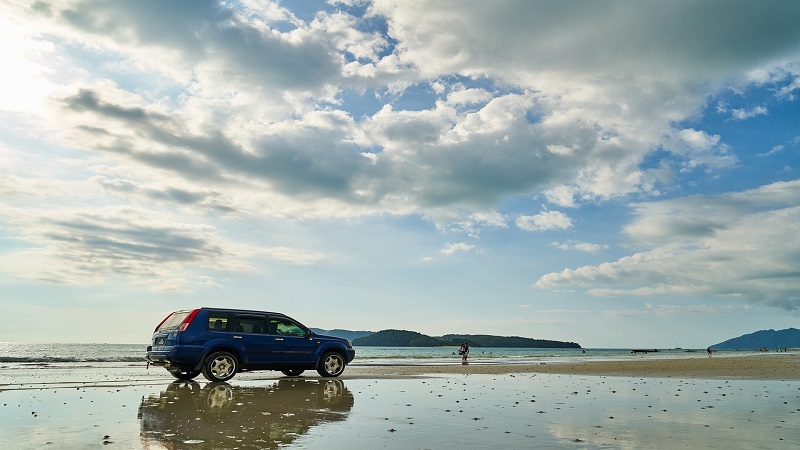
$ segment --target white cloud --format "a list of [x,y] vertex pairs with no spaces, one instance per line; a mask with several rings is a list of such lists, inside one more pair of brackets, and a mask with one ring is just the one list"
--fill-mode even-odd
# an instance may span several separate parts
[[438,252],[444,255],[450,256],[458,252],[466,252],[472,250],[476,246],[462,242],[458,243],[448,243]]
[[714,169],[729,168],[735,166],[738,162],[738,158],[729,152],[728,146],[721,142],[720,135],[711,135],[704,131],[689,128],[677,131],[663,138],[663,147],[672,152],[685,158],[684,168],[688,170],[701,166],[706,166]]
[[757,154],[757,156],[763,157],[770,156],[777,154],[781,152],[788,147],[792,147],[800,144],[800,136],[795,136],[795,137],[786,141],[785,143],[773,146],[769,151]]
[[[139,3],[112,4],[87,0],[54,4],[39,18],[53,35],[72,40],[114,59],[120,68],[90,75],[72,91],[90,94],[94,104],[72,94],[70,108],[58,111],[71,137],[68,143],[116,160],[120,165],[145,167],[221,192],[236,184],[262,194],[302,199],[310,217],[346,210],[348,215],[424,211],[431,207],[488,209],[509,195],[534,194],[550,188],[547,199],[560,206],[574,206],[576,200],[608,199],[640,191],[653,192],[653,177],[639,168],[643,157],[673,132],[672,124],[693,113],[709,94],[693,80],[699,73],[709,80],[739,64],[728,52],[717,52],[714,61],[692,47],[670,46],[655,59],[651,45],[675,40],[675,32],[659,20],[663,14],[694,17],[698,12],[685,5],[670,5],[667,12],[633,4],[623,18],[610,9],[595,7],[580,14],[570,5],[544,7],[523,3],[451,9],[446,2],[423,2],[415,6],[385,1],[374,2],[369,14],[387,20],[392,40],[361,28],[357,18],[342,13],[322,14],[307,24],[275,3],[247,3],[242,9]],[[428,108],[401,110],[388,105],[363,119],[331,107],[342,104],[341,89],[408,89],[429,84],[441,101]],[[729,167],[735,160],[718,137],[677,131],[669,150],[688,160],[687,166]],[[732,46],[740,34],[736,11],[712,11],[720,26],[700,44],[709,48]],[[496,91],[443,81],[454,75],[489,79],[506,88]],[[577,18],[587,13],[626,26],[593,28]],[[555,32],[557,46],[529,46],[529,42],[549,41]],[[138,85],[124,82],[125,73],[136,72]],[[663,78],[652,78],[653,64],[664,69]],[[620,55],[617,42],[636,43]],[[451,105],[476,105],[477,110],[459,111]],[[645,44],[638,33],[646,26],[649,41]],[[565,190],[554,186],[572,186],[573,200]],[[758,10],[747,14],[768,15],[772,12]]]
[[553,242],[550,246],[564,250],[574,250],[591,253],[595,253],[609,249],[608,245],[600,244],[596,244],[587,242],[573,241],[563,242],[565,243]]
[[544,191],[545,196],[548,201],[556,205],[564,207],[576,207],[575,198],[575,191],[573,187],[561,185]]
[[777,94],[779,98],[785,98],[791,101],[795,101],[795,91],[800,90],[800,75],[796,74],[793,80],[789,85],[783,87],[779,90]]
[[733,109],[731,112],[734,119],[738,120],[742,120],[754,117],[760,115],[768,115],[768,111],[766,107],[761,106],[757,106],[750,109]]
[[483,89],[468,88],[466,89],[460,89],[450,92],[447,97],[448,103],[455,105],[467,105],[487,102],[493,98],[492,94]]
[[[108,2],[93,0],[2,4],[5,70],[0,98],[7,110],[45,110],[24,127],[8,124],[2,131],[18,133],[3,142],[16,147],[3,167],[0,191],[10,203],[0,214],[28,250],[4,253],[2,263],[16,274],[59,281],[153,274],[173,286],[173,274],[209,270],[247,270],[251,253],[225,234],[236,220],[317,220],[383,215],[424,217],[445,232],[462,232],[475,239],[486,229],[506,229],[509,216],[500,209],[509,198],[544,195],[549,203],[563,208],[634,195],[654,195],[672,167],[646,170],[641,165],[658,148],[685,171],[730,169],[740,162],[720,135],[679,124],[696,115],[714,95],[728,89],[782,79],[779,97],[792,98],[797,86],[796,53],[800,31],[790,13],[750,2],[705,5],[683,2],[654,5],[646,2],[581,4],[545,2],[374,1],[364,21],[341,12],[319,13],[307,23],[274,1],[249,1],[222,7],[217,2]],[[768,215],[769,210],[737,210],[742,196],[730,195],[717,206],[703,199],[633,205],[640,217],[625,230],[645,250],[631,259],[674,261],[678,255],[696,255],[721,233],[731,233],[749,215]],[[515,219],[516,226],[526,231],[569,230],[573,222],[562,212],[546,211]],[[265,251],[276,260],[311,265],[327,255],[278,245]],[[174,245],[162,255],[143,236],[188,243],[185,255]],[[594,252],[597,244],[567,242],[561,247]],[[443,254],[475,250],[463,242],[445,246]],[[768,113],[762,106],[732,112],[742,117]],[[115,259],[108,248],[139,248]],[[55,210],[60,222],[45,222]],[[87,241],[104,240],[94,251]]]
[[572,222],[566,214],[556,211],[543,211],[535,216],[522,216],[518,217],[515,223],[518,228],[527,231],[565,230],[572,226]]
[[200,284],[203,286],[215,288],[223,288],[224,286],[215,281],[212,277],[202,276],[198,278],[201,282]]
[[800,280],[797,276],[797,263],[800,259],[800,241],[787,237],[800,235],[800,181],[777,183],[748,191],[712,197],[696,196],[683,199],[637,205],[638,218],[625,230],[637,243],[650,248],[615,261],[595,266],[587,266],[544,275],[534,284],[541,288],[583,287],[588,293],[599,296],[631,295],[648,297],[672,295],[696,295],[719,297],[740,297],[752,303],[769,305],[791,311],[800,311]]
[[253,270],[245,260],[253,256],[253,249],[224,238],[218,230],[206,225],[175,222],[167,214],[126,207],[108,207],[89,210],[72,210],[67,208],[42,210],[5,208],[0,212],[7,217],[10,229],[14,231],[16,237],[28,241],[30,245],[8,253],[0,261],[0,268],[3,272],[19,277],[64,284],[96,284],[119,278],[127,278],[133,283],[149,285],[152,290],[181,291],[188,289],[187,281],[181,281],[181,275],[187,275],[199,270],[210,270],[242,272]]
[[320,261],[326,258],[325,254],[301,249],[286,247],[274,247],[265,249],[264,253],[275,259],[285,262],[301,265],[309,265]]

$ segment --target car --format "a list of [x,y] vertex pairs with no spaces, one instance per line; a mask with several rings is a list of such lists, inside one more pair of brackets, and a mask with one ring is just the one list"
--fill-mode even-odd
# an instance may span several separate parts
[[339,377],[355,356],[355,351],[350,341],[342,338],[319,335],[287,315],[274,312],[204,307],[196,309],[175,311],[169,314],[154,330],[151,345],[147,347],[148,365],[163,366],[178,380],[191,380],[201,374],[211,382],[223,382],[232,378],[239,372],[257,370],[277,370],[288,376],[299,376],[306,370],[316,369],[322,377]]
[[168,384],[161,393],[153,393],[142,398],[138,413],[141,440],[144,448],[173,449],[187,448],[210,449],[251,448],[280,448],[298,441],[313,428],[326,424],[346,420],[354,404],[354,397],[342,379],[307,379],[303,381],[282,378],[270,384],[236,386],[228,383],[206,383],[204,387],[194,381],[184,382],[176,380]]

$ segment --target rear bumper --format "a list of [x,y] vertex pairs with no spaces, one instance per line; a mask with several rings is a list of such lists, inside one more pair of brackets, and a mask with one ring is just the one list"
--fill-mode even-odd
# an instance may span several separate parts
[[149,346],[147,349],[147,359],[150,364],[160,366],[186,368],[193,368],[199,365],[204,354],[204,350],[202,347],[184,346],[177,346],[155,347]]

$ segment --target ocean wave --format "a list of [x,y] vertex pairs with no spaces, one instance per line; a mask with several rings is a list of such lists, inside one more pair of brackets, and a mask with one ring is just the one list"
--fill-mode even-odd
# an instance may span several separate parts
[[137,357],[131,356],[105,357],[89,357],[85,358],[77,357],[59,357],[37,356],[24,357],[0,356],[0,363],[36,364],[63,363],[93,363],[116,362],[146,362],[146,358],[142,356]]

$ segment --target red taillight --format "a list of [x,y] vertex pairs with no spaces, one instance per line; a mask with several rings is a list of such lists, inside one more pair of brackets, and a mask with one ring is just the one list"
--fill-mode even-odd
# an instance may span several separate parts
[[186,330],[189,326],[199,311],[199,309],[194,309],[184,319],[178,327],[177,330],[178,332],[182,332]]

